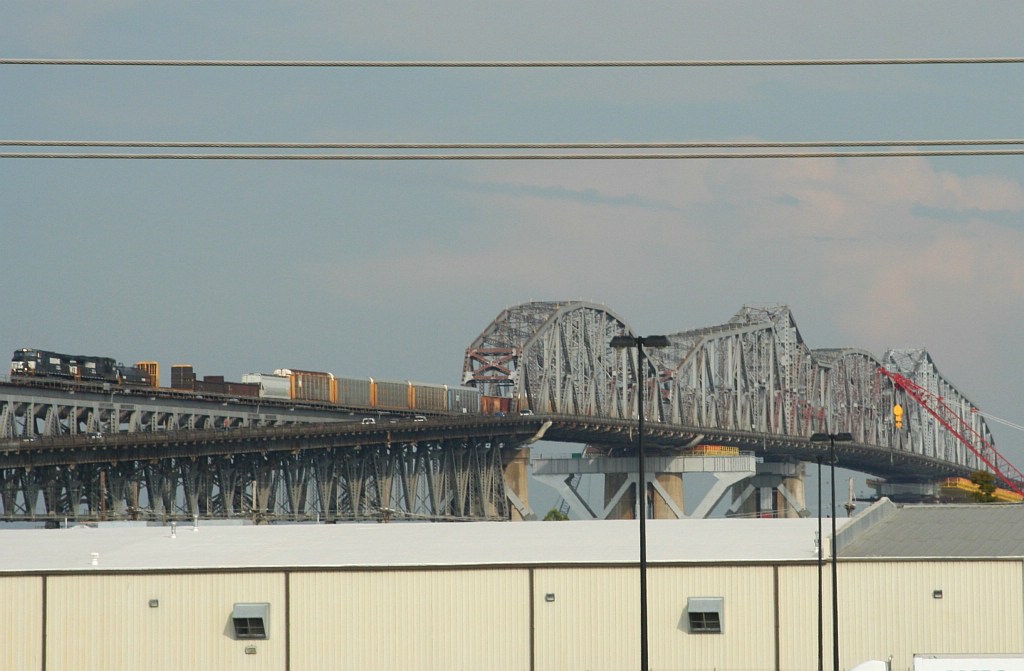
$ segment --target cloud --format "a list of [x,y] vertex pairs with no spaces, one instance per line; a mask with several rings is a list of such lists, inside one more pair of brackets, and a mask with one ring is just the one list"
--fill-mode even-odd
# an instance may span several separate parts
[[[470,201],[477,220],[460,222],[464,239],[454,246],[429,238],[386,251],[387,258],[370,256],[316,269],[345,309],[392,296],[387,308],[398,314],[459,314],[464,306],[505,306],[529,300],[587,299],[606,304],[636,327],[656,333],[721,324],[744,303],[789,303],[810,347],[856,346],[880,355],[888,348],[928,347],[944,374],[983,407],[1018,385],[1004,353],[1014,350],[1024,317],[1024,231],[977,214],[997,212],[1018,220],[1024,207],[1024,189],[1010,178],[982,174],[958,175],[917,159],[833,160],[605,164],[571,163],[488,163],[467,176],[456,197]],[[463,321],[481,329],[493,315],[486,311]],[[927,208],[940,208],[957,216],[928,216]],[[364,291],[369,277],[374,291]]]
[[595,187],[579,188],[567,188],[563,186],[545,186],[498,184],[483,184],[473,188],[476,192],[498,194],[511,197],[534,197],[542,199],[571,201],[583,204],[601,204],[617,207],[656,209],[677,209],[671,203],[664,201],[642,199],[639,195],[633,194],[612,195],[603,193]]
[[[881,285],[954,284],[954,293],[976,289],[991,291],[1020,286],[1008,250],[1024,248],[1024,232],[975,217],[971,213],[1018,213],[1024,209],[1024,188],[1009,178],[983,175],[961,176],[933,168],[927,161],[916,159],[872,160],[820,160],[722,162],[545,162],[487,164],[474,173],[463,186],[484,220],[462,226],[480,237],[459,251],[428,245],[412,251],[401,262],[402,274],[427,282],[447,280],[443,267],[487,275],[500,259],[520,271],[543,268],[546,283],[557,285],[600,268],[603,275],[615,275],[618,268],[641,266],[671,276],[683,262],[697,268],[761,266],[768,275],[789,272],[821,277],[817,291],[847,293],[841,287],[854,287],[853,295],[870,295],[877,301]],[[959,214],[956,220],[928,215],[928,207]]]

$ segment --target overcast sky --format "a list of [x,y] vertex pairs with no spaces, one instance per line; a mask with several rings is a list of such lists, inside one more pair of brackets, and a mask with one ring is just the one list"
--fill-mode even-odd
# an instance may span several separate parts
[[[945,376],[986,412],[1024,425],[1024,378],[1020,346],[1024,317],[1024,156],[992,157],[774,160],[306,162],[47,160],[0,159],[0,315],[0,349],[31,347],[195,366],[198,374],[228,376],[287,367],[328,370],[340,375],[458,383],[466,347],[507,306],[531,300],[587,299],[607,304],[641,333],[673,332],[726,322],[743,304],[788,304],[811,348],[854,346],[882,355],[887,348],[927,347]],[[774,68],[518,69],[164,68],[0,65],[0,140],[503,142],[942,140],[1024,138],[1024,64]],[[1019,2],[449,2],[38,2],[0,3],[0,57],[120,59],[445,60],[741,60],[1020,56],[1024,19]],[[1002,453],[1024,469],[1024,433],[990,423]]]

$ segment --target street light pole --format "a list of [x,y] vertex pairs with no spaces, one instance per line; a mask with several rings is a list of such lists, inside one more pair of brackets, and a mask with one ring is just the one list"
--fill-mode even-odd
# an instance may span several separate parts
[[823,671],[823,556],[822,511],[822,457],[818,455],[817,460],[818,498],[818,565],[818,609],[818,663],[817,667],[818,671]]
[[[847,432],[834,434],[815,433],[810,438],[810,442],[829,442],[831,481],[831,546],[832,604],[833,664],[833,671],[840,671],[839,658],[839,640],[838,597],[836,535],[835,492],[835,442],[853,442],[853,435]],[[819,480],[819,493],[820,491],[820,478]]]
[[833,657],[833,671],[839,671],[839,639],[837,561],[836,543],[835,466],[835,448],[836,434],[830,434],[830,463],[831,511],[831,548],[832,605]]
[[670,344],[666,336],[636,336],[620,335],[612,338],[610,345],[616,349],[636,347],[638,367],[636,376],[637,382],[638,429],[637,438],[638,470],[637,488],[639,527],[640,611],[641,671],[649,671],[648,657],[647,577],[646,529],[647,507],[647,492],[643,442],[644,428],[644,411],[643,398],[646,376],[644,345],[651,347],[665,347]]

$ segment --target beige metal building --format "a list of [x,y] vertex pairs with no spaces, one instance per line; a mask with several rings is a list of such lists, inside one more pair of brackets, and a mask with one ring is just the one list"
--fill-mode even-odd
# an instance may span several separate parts
[[[30,671],[172,669],[307,671],[324,669],[387,670],[618,670],[639,668],[638,525],[629,521],[580,522],[239,526],[115,527],[0,531],[0,668]],[[909,669],[913,653],[964,652],[1024,652],[1024,506],[895,506],[884,500],[842,527],[837,539],[841,667],[892,656],[892,670]],[[809,671],[818,668],[818,604],[817,519],[652,519],[647,525],[650,664],[658,670]],[[825,668],[831,668],[831,584],[826,541],[823,592]]]

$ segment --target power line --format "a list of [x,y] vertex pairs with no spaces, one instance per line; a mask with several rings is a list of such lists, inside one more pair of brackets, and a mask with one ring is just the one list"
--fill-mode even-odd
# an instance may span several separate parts
[[[978,58],[941,58],[790,60],[546,61],[385,61],[175,60],[0,58],[0,65],[137,66],[174,67],[273,67],[456,68],[703,67],[971,64],[1024,63],[1024,57],[982,57]],[[643,143],[294,143],[215,142],[53,141],[9,141],[0,141],[0,146],[51,147],[188,148],[327,149],[389,150],[394,149],[437,150],[487,149],[504,150],[536,149],[609,150],[732,148],[754,149],[839,147],[982,146],[1022,144],[1021,140],[859,141],[805,142],[665,142]],[[165,154],[0,152],[0,158],[223,160],[588,160],[863,157],[1017,155],[1019,150],[929,150],[869,152],[810,152],[606,154],[385,154]]]
[[751,159],[930,157],[971,156],[1024,156],[1024,148],[1013,149],[861,151],[839,152],[677,153],[642,153],[494,154],[293,154],[286,153],[266,154],[231,154],[219,153],[185,154],[159,153],[153,154],[113,153],[87,153],[1,152],[0,159],[65,159],[122,160],[252,160],[269,161],[273,160],[310,161],[407,161],[428,160],[447,161],[510,160],[620,160]]
[[936,65],[951,64],[1009,64],[1024,63],[1024,57],[992,57],[958,58],[948,58],[816,59],[766,60],[684,60],[508,61],[449,61],[404,60],[392,61],[327,60],[194,60],[124,59],[56,59],[34,58],[0,58],[0,65],[83,66],[207,67],[305,67],[328,68],[626,68],[741,67],[822,66]]
[[1024,139],[948,139],[944,140],[882,140],[796,141],[773,142],[761,141],[623,142],[492,143],[436,143],[318,142],[237,142],[215,141],[117,141],[95,140],[0,140],[0,146],[49,147],[178,148],[313,149],[409,149],[428,150],[451,149],[670,149],[727,148],[808,148],[831,147],[892,147],[1024,145]]

